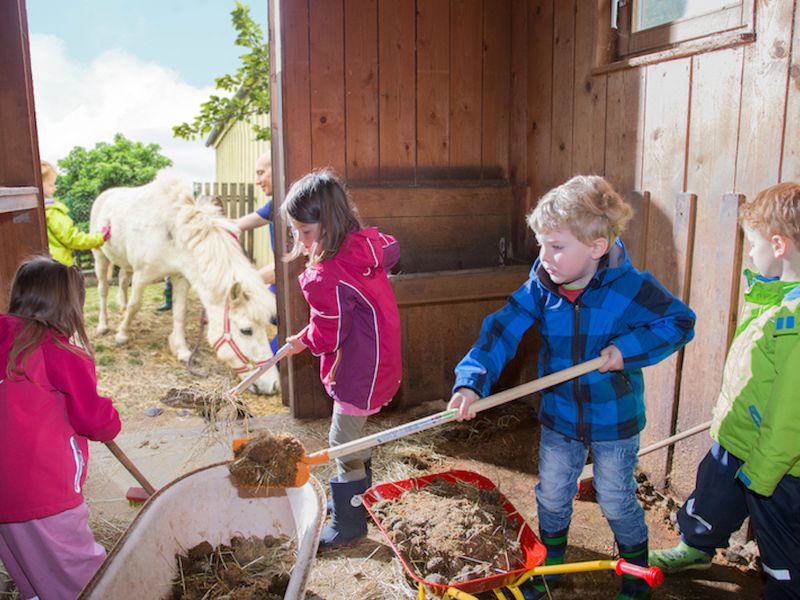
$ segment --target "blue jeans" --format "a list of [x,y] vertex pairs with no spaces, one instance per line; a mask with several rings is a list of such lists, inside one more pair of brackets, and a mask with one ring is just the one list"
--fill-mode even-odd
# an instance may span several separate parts
[[618,543],[627,546],[636,546],[647,541],[647,528],[644,518],[644,512],[636,498],[637,485],[634,476],[634,470],[638,462],[639,435],[622,440],[584,443],[564,436],[544,426],[542,426],[539,450],[539,482],[535,488],[540,529],[544,532],[559,532],[569,527],[573,511],[573,500],[578,490],[578,479],[587,459],[591,447],[594,467],[594,486],[601,509]]

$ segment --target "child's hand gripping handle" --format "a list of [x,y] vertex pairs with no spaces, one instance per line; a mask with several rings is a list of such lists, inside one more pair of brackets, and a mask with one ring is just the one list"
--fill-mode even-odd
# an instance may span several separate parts
[[286,343],[269,359],[249,374],[235,387],[228,392],[229,396],[236,397],[249,387],[252,383],[259,379],[262,375],[290,353],[292,349],[291,344]]
[[658,587],[663,584],[664,579],[664,575],[662,571],[659,567],[645,567],[631,563],[623,559],[616,560],[615,571],[617,575],[627,574],[644,580],[650,587]]

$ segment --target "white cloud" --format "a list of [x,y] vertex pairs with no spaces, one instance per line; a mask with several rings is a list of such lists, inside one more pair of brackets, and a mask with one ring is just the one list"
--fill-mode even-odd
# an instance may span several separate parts
[[35,100],[41,158],[54,162],[66,156],[76,144],[91,149],[98,142],[110,142],[118,131],[134,141],[159,144],[164,155],[172,159],[175,169],[198,181],[214,180],[214,151],[203,145],[203,140],[189,142],[172,138],[172,126],[191,119],[212,92],[212,88],[196,88],[182,81],[178,73],[156,63],[143,61],[127,52],[116,49],[105,52],[87,66],[69,60],[64,40],[56,36],[33,33],[30,38]]

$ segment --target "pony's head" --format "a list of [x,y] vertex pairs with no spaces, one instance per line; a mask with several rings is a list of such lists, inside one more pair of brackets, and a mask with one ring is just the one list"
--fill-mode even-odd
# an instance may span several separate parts
[[[227,364],[242,378],[272,357],[268,334],[270,316],[276,313],[275,299],[266,286],[249,286],[236,280],[231,287],[221,311],[217,310],[209,310],[208,341],[217,353],[218,358]],[[265,372],[253,385],[256,392],[266,394],[276,393],[279,389],[279,377],[277,368],[273,367]]]
[[[275,297],[264,283],[259,273],[243,252],[235,236],[238,230],[231,222],[222,217],[220,209],[212,204],[198,205],[192,202],[182,206],[178,214],[176,232],[180,242],[190,249],[200,268],[191,281],[208,314],[207,339],[219,358],[242,377],[267,361],[272,355],[268,337],[269,326],[277,311]],[[272,394],[279,390],[279,378],[277,368],[272,367],[253,384],[258,393]]]

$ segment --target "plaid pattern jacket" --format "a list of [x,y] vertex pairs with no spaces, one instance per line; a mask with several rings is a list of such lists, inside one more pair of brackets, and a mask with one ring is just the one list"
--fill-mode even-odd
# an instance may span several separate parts
[[695,315],[685,304],[676,298],[648,272],[640,272],[631,265],[622,242],[618,240],[601,262],[596,274],[573,304],[562,296],[536,258],[528,280],[509,299],[505,306],[485,319],[477,342],[455,368],[456,378],[453,390],[467,386],[482,396],[487,395],[508,361],[513,358],[523,334],[534,325],[538,325],[542,340],[538,363],[539,377],[599,356],[602,349],[614,343],[624,358],[624,370],[604,373],[594,372],[543,391],[539,411],[540,423],[570,438],[585,441],[610,441],[628,438],[640,432],[645,426],[644,390],[642,368],[659,362],[691,340],[694,334]]

